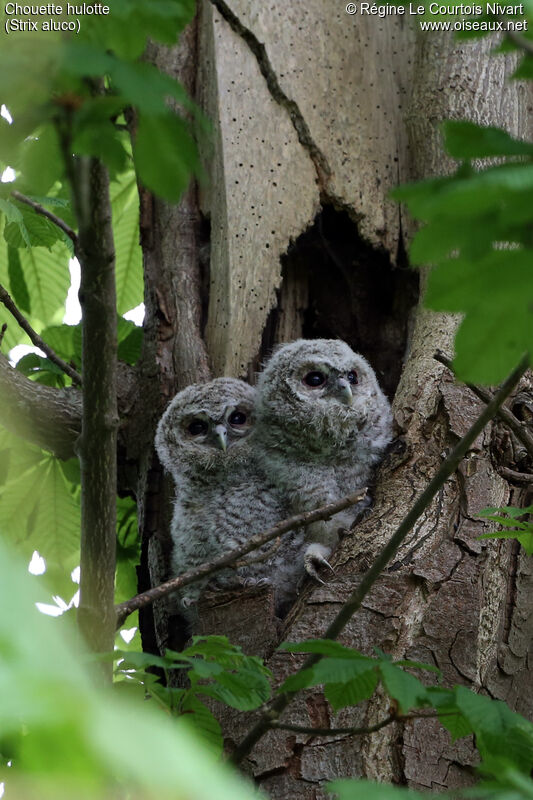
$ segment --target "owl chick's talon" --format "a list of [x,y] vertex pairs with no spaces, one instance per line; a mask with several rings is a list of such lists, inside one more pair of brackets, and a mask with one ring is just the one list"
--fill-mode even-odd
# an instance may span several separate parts
[[320,577],[318,573],[318,568],[325,566],[331,570],[335,575],[335,571],[324,556],[329,553],[329,549],[317,543],[315,543],[308,546],[304,556],[304,567],[307,573],[316,580],[322,584],[326,583]]

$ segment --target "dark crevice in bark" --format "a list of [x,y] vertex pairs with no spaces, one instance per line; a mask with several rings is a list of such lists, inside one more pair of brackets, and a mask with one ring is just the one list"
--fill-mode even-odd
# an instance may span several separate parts
[[325,205],[310,228],[293,242],[282,259],[282,280],[277,307],[270,314],[264,333],[261,353],[264,357],[276,343],[296,338],[341,338],[366,357],[375,369],[383,389],[392,397],[399,380],[407,345],[409,315],[418,300],[418,274],[402,265],[394,267],[387,251],[373,247],[362,239],[355,223],[346,212],[337,210],[331,205]]

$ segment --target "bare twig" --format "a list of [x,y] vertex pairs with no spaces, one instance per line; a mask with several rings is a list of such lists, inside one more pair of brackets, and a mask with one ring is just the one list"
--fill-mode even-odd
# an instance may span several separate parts
[[82,381],[81,377],[76,370],[75,370],[58,356],[35,331],[18,309],[6,289],[0,284],[0,300],[11,313],[19,325],[27,334],[34,345],[46,353],[47,357],[72,379],[75,384],[81,386]]
[[45,217],[64,232],[72,241],[75,249],[78,247],[78,238],[76,233],[68,226],[66,222],[48,210],[43,206],[21,193],[15,190],[11,194],[12,197],[20,202],[29,206],[38,214]]
[[225,555],[210,562],[205,563],[128,600],[115,606],[117,618],[117,629],[121,626],[126,618],[136,610],[150,604],[176,590],[214,573],[232,564],[238,559],[250,552],[257,549],[268,542],[298,527],[302,527],[314,522],[328,519],[343,510],[360,502],[366,496],[366,488],[335,502],[318,509],[300,514],[278,523],[274,527],[250,537],[246,544],[229,552]]
[[1,347],[4,336],[7,330],[7,323],[3,323],[0,330],[0,347]]
[[[529,363],[528,357],[524,356],[519,364],[507,378],[493,399],[482,411],[471,427],[442,464],[438,472],[418,498],[393,535],[377,556],[357,587],[331,623],[322,638],[336,639],[349,621],[361,606],[363,601],[420,516],[446,481],[454,472],[472,444],[488,422],[497,414],[499,408],[516,385],[527,368]],[[232,763],[239,764],[273,725],[298,692],[298,690],[282,693],[272,702],[256,724],[249,732],[230,757]],[[323,657],[319,654],[313,653],[303,663],[298,673],[311,668]]]
[[522,35],[514,31],[506,29],[505,33],[507,38],[515,44],[519,48],[529,55],[533,55],[533,41],[527,39]]
[[316,728],[303,726],[293,725],[276,721],[272,721],[271,728],[275,729],[291,731],[297,733],[307,734],[319,736],[342,735],[348,735],[361,736],[375,732],[398,720],[397,714],[391,714],[379,722],[369,726],[364,727],[330,728]]
[[316,728],[289,724],[277,721],[272,721],[271,728],[318,736],[345,735],[361,736],[373,733],[394,722],[404,722],[416,719],[426,719],[439,718],[442,716],[457,716],[460,712],[451,711],[453,712],[446,712],[412,713],[408,715],[401,715],[397,713],[392,713],[383,720],[370,726],[362,727],[330,728]]
[[[510,410],[505,407],[501,407],[497,414],[500,418],[513,432],[522,443],[529,453],[533,458],[533,438],[524,425]],[[487,404],[491,402],[494,396],[490,391],[480,386],[468,383],[464,384],[480,399]],[[438,350],[433,357],[453,372],[453,362]]]
[[528,485],[533,485],[533,474],[521,472],[512,469],[507,467],[502,466],[497,468],[499,473],[505,480],[510,482],[527,484]]
[[272,547],[271,547],[264,553],[255,557],[250,558],[235,562],[235,567],[245,567],[250,566],[254,564],[262,563],[274,555],[279,548],[281,543],[281,539],[279,536],[275,541]]

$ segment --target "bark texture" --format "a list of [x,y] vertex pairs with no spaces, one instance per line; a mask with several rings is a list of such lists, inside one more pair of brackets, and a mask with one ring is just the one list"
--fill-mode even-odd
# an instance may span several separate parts
[[[347,315],[344,339],[370,357],[393,399],[403,454],[384,467],[375,488],[373,513],[341,545],[333,561],[338,575],[324,587],[307,586],[285,622],[272,618],[270,592],[204,599],[200,631],[224,633],[247,650],[265,656],[279,681],[294,671],[294,657],[274,652],[276,642],[320,636],[369,563],[435,473],[445,454],[476,417],[481,402],[432,357],[438,348],[451,354],[458,320],[413,307],[414,288],[401,268],[412,225],[386,197],[397,182],[448,172],[453,164],[443,156],[438,124],[450,116],[500,126],[521,137],[530,136],[530,90],[508,80],[516,63],[511,55],[489,55],[495,41],[458,44],[444,34],[419,36],[404,20],[347,17],[342,9],[327,16],[319,2],[284,5],[231,2],[231,15],[215,0],[216,11],[204,7],[202,22],[202,83],[205,107],[215,123],[209,190],[201,198],[212,224],[211,286],[207,339],[216,373],[242,375],[265,346],[302,335],[340,335],[338,318]],[[533,624],[530,565],[511,542],[476,540],[488,525],[474,516],[482,507],[524,500],[497,471],[491,429],[484,430],[456,474],[445,485],[341,638],[367,653],[377,644],[395,658],[410,657],[438,665],[447,685],[459,683],[504,699],[524,715],[532,717],[531,696],[524,688],[533,681],[528,654]],[[439,790],[471,784],[476,751],[470,738],[453,744],[435,720],[418,720],[387,727],[363,739],[304,735],[283,731],[270,732],[255,748],[246,765],[270,797],[312,800],[326,797],[324,781],[341,776],[361,776]],[[379,695],[364,707],[334,714],[320,693],[311,690],[286,710],[283,721],[319,727],[373,724],[387,715],[387,700]],[[314,143],[330,167],[329,175],[318,174],[308,148],[300,142],[288,108],[275,100],[247,40],[250,31],[265,48],[271,67],[287,97],[297,103]],[[253,715],[220,712],[230,748],[252,726]],[[392,292],[390,311],[368,313],[359,328],[349,322],[379,293]],[[370,348],[388,316],[392,333],[379,340],[383,349],[397,336],[396,367]],[[338,238],[343,211],[355,229],[350,251]],[[388,264],[381,286],[368,278],[385,254]],[[265,232],[270,228],[276,246],[265,254]],[[277,198],[286,210],[280,225],[275,204]],[[346,289],[331,290],[340,272]],[[272,189],[283,178],[282,198]],[[337,222],[324,234],[332,214]],[[392,325],[395,312],[404,323]]]

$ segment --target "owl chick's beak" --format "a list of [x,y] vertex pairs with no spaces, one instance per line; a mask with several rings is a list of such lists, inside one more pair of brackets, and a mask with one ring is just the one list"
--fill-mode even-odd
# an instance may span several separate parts
[[336,380],[336,385],[339,391],[339,396],[342,402],[348,405],[352,405],[353,398],[351,386],[347,379],[340,377]]
[[215,445],[221,449],[221,450],[226,451],[227,447],[227,431],[225,426],[221,424],[217,424],[214,429],[214,433]]

